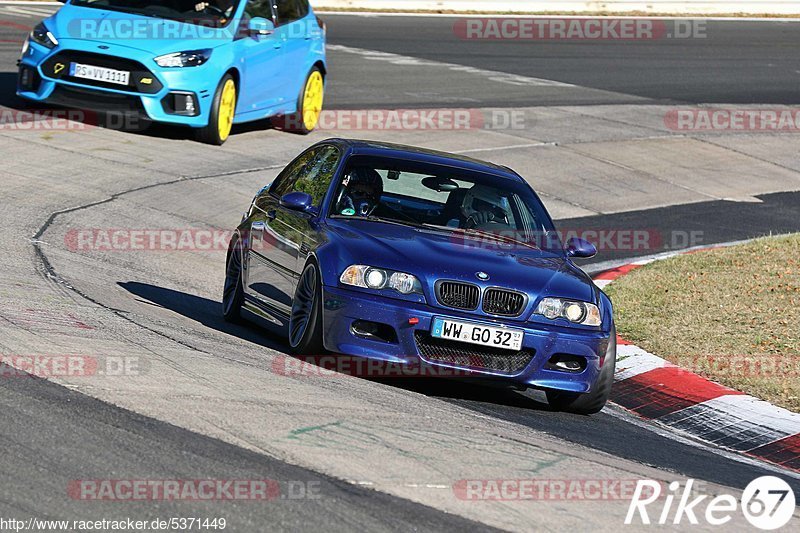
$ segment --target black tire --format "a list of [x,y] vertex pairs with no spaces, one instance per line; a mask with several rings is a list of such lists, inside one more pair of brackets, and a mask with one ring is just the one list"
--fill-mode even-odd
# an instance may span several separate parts
[[230,244],[227,256],[226,265],[226,275],[222,303],[224,320],[231,323],[239,323],[242,321],[241,314],[241,309],[244,302],[244,294],[242,276],[242,252],[239,238],[235,236]]
[[603,366],[597,380],[589,393],[581,394],[569,393],[561,391],[550,390],[546,391],[548,402],[553,409],[577,414],[588,415],[600,412],[606,404],[610,396],[614,380],[616,361],[616,327],[612,325],[610,337]]
[[302,273],[293,299],[289,325],[289,344],[291,352],[296,355],[320,355],[325,351],[322,339],[322,328],[323,324],[322,313],[322,290],[320,273],[316,263],[312,261],[307,264]]
[[301,88],[298,98],[297,109],[294,114],[284,116],[280,120],[279,127],[285,131],[302,135],[306,135],[312,132],[316,128],[307,128],[304,119],[304,96],[309,80],[315,73],[319,73],[322,77],[324,90],[324,85],[325,77],[320,68],[315,65],[309,72]]
[[231,74],[225,74],[221,80],[215,92],[209,116],[209,120],[207,125],[195,130],[195,136],[198,141],[207,144],[218,146],[222,145],[227,139],[227,135],[223,138],[220,133],[218,124],[223,87],[224,87],[228,80],[235,80]]

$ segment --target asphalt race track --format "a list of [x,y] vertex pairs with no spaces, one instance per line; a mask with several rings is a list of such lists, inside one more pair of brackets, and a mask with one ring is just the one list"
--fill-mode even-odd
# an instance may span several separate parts
[[[171,252],[76,249],[72,234],[83,229],[233,229],[254,193],[305,146],[330,136],[368,137],[455,151],[510,165],[531,181],[563,229],[645,231],[653,239],[647,247],[629,248],[616,241],[586,265],[587,269],[680,246],[703,245],[800,230],[800,134],[768,132],[675,132],[664,126],[669,110],[702,104],[747,107],[798,104],[800,22],[707,22],[706,38],[675,41],[548,43],[462,41],[453,34],[454,18],[328,15],[331,71],[327,104],[329,110],[468,108],[484,113],[516,111],[525,127],[437,131],[356,130],[335,126],[302,138],[271,129],[268,124],[240,127],[221,149],[198,144],[181,128],[153,127],[144,132],[123,132],[80,124],[59,130],[0,127],[0,221],[4,263],[0,284],[0,354],[81,354],[101,360],[133,360],[139,371],[125,374],[0,379],[0,423],[2,430],[0,517],[83,519],[120,518],[225,517],[234,532],[309,528],[383,530],[616,530],[622,525],[628,501],[471,501],[459,498],[452,487],[464,479],[698,479],[708,494],[737,493],[756,477],[777,472],[772,466],[702,445],[644,422],[614,405],[590,418],[551,412],[541,396],[424,379],[384,381],[325,375],[288,375],[285,343],[251,327],[226,325],[219,316],[225,248]],[[205,479],[277,480],[282,496],[268,502],[84,501],[67,492],[76,479]],[[13,93],[19,49],[26,32],[50,7],[0,8],[0,112],[26,110]],[[780,474],[800,495],[800,475],[780,470]]]

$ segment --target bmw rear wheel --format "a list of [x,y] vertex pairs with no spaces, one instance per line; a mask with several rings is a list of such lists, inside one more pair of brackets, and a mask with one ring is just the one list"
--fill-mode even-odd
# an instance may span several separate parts
[[546,395],[551,408],[561,411],[587,415],[600,412],[606,404],[609,399],[614,379],[616,360],[616,328],[612,326],[609,342],[601,371],[590,392],[582,394],[570,393],[562,391],[550,390],[546,391]]
[[289,326],[289,344],[292,352],[299,355],[320,355],[324,349],[322,339],[322,298],[321,279],[317,265],[313,262],[309,262],[301,275],[292,304]]
[[244,302],[244,292],[242,282],[242,256],[239,237],[234,237],[234,241],[230,244],[226,266],[226,274],[223,292],[223,317],[227,322],[237,323],[241,321],[241,309]]
[[236,105],[237,97],[237,90],[235,82],[231,74],[226,74],[220,82],[214,96],[209,116],[209,121],[207,125],[197,130],[197,139],[202,142],[218,146],[223,144],[229,136],[232,128]]
[[324,77],[319,67],[315,66],[311,70],[308,76],[298,99],[298,105],[297,112],[290,116],[285,117],[285,129],[292,132],[303,134],[308,134],[318,126],[324,102],[324,94],[325,88]]

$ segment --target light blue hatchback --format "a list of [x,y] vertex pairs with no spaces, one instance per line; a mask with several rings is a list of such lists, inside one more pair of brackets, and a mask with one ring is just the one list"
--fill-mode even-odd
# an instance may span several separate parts
[[104,113],[115,113],[196,128],[200,141],[221,145],[229,136],[232,124],[280,116],[282,128],[307,134],[317,126],[322,108],[326,75],[325,26],[305,0],[69,0],[64,7],[35,27],[23,46],[19,67],[17,95],[31,100]]

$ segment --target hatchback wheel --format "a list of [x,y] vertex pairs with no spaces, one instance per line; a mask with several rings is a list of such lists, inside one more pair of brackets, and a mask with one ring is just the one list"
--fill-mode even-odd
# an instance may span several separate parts
[[202,142],[214,145],[221,145],[226,141],[230,134],[232,128],[236,105],[237,97],[237,93],[235,81],[230,74],[226,74],[221,80],[215,93],[209,117],[209,121],[207,125],[197,130],[197,139]]
[[324,102],[324,92],[325,88],[324,77],[320,69],[315,66],[310,72],[299,96],[297,112],[295,114],[285,117],[285,129],[292,132],[303,134],[308,134],[316,128],[319,122]]

